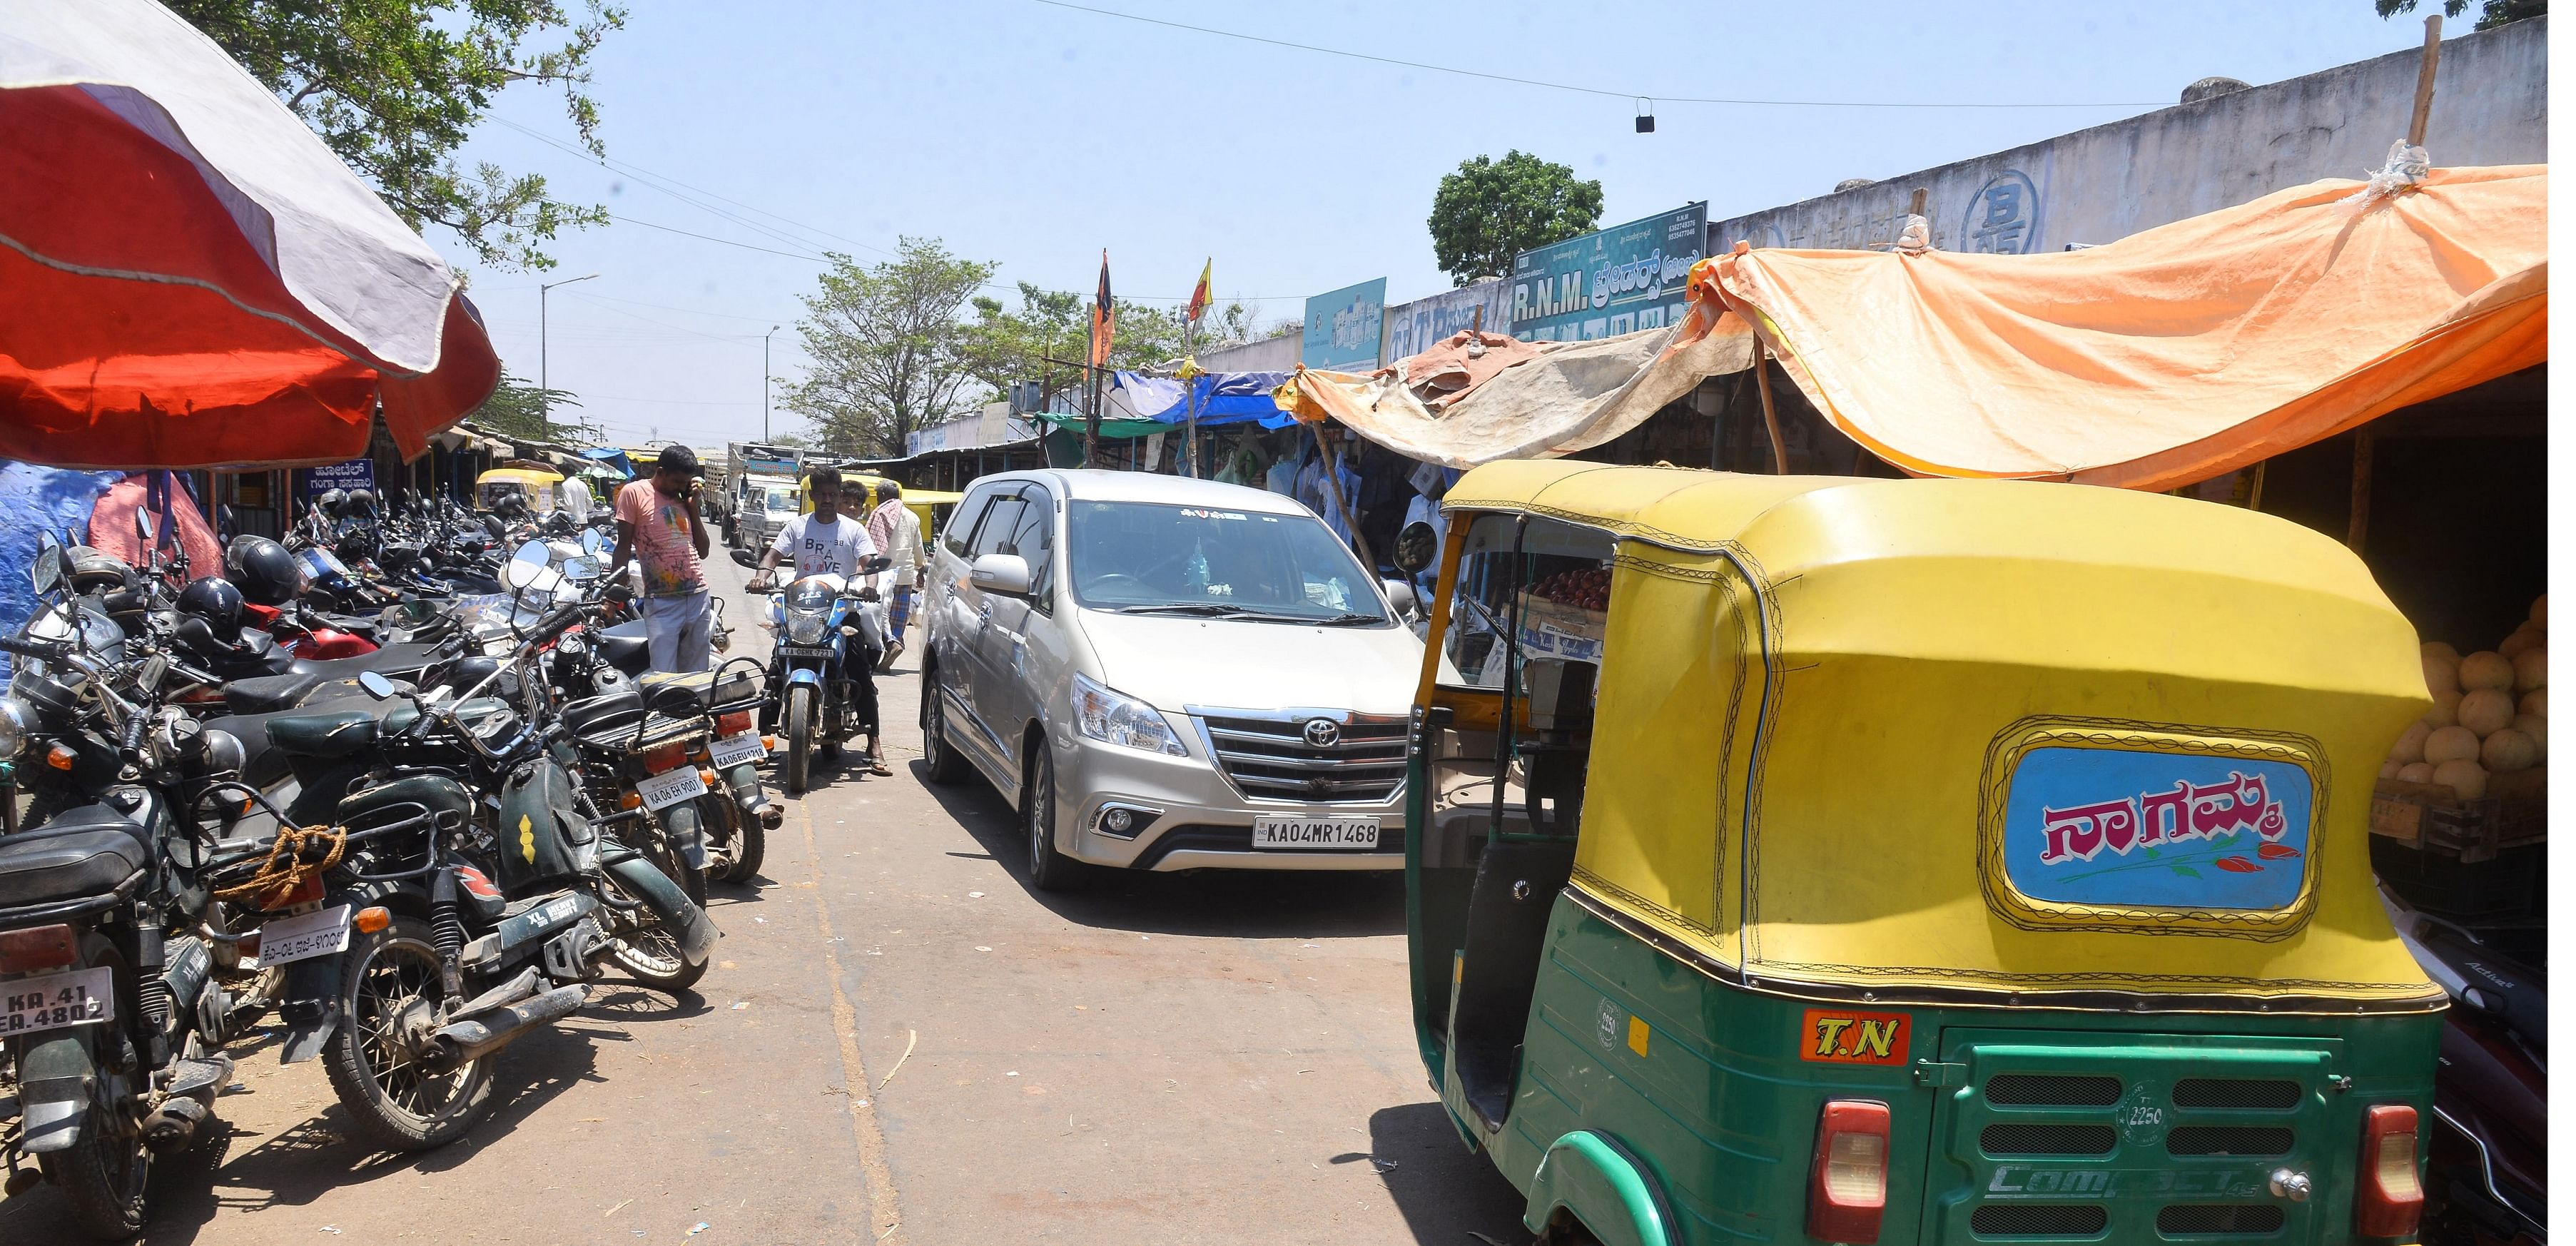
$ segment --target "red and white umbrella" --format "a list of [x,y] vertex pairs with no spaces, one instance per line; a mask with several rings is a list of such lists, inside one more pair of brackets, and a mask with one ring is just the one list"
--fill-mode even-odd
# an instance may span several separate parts
[[340,461],[364,455],[377,403],[404,458],[490,395],[500,366],[477,314],[444,261],[272,94],[197,30],[151,0],[0,0],[0,457],[68,467],[183,468]]

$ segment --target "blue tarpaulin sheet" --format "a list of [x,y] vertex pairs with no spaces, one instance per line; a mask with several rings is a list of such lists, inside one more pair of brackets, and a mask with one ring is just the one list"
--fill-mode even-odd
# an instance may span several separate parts
[[[56,469],[15,462],[0,462],[0,635],[16,636],[35,610],[33,587],[29,576],[41,532],[51,531],[59,541],[69,531],[86,534],[97,498],[125,475],[120,472],[93,472]],[[0,680],[7,678],[6,654],[0,654]]]
[[[1289,377],[1285,372],[1225,372],[1205,374],[1195,379],[1197,422],[1203,427],[1260,421],[1269,427],[1284,427],[1285,423],[1270,423],[1273,418],[1288,420],[1271,397],[1271,391]],[[1109,418],[1146,420],[1173,425],[1184,425],[1190,417],[1191,396],[1179,380],[1123,371],[1115,374]]]
[[583,457],[598,461],[616,470],[629,479],[633,479],[636,475],[635,468],[623,450],[611,447],[593,447],[584,449],[580,452]]

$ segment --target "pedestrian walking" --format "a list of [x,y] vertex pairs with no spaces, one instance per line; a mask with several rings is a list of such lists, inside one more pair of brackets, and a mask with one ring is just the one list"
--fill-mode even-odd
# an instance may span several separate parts
[[611,565],[623,568],[630,556],[641,560],[644,583],[643,616],[647,627],[650,667],[658,672],[703,672],[710,665],[710,598],[701,561],[712,546],[699,515],[703,471],[694,452],[684,445],[673,445],[660,452],[653,477],[627,484],[617,491],[615,509],[618,537]]
[[901,484],[888,480],[880,485],[881,502],[869,515],[868,526],[876,547],[890,558],[893,565],[878,577],[887,609],[887,649],[878,669],[889,672],[905,646],[904,637],[921,572],[927,566],[918,517],[902,502]]

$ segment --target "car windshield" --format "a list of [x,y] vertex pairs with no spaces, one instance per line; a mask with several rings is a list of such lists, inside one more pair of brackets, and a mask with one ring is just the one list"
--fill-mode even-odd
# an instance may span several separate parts
[[798,508],[798,499],[795,489],[788,487],[777,487],[767,489],[763,509],[773,512],[794,513]]
[[1127,502],[1075,501],[1067,509],[1071,580],[1077,599],[1087,608],[1116,613],[1161,613],[1348,625],[1382,624],[1388,619],[1355,556],[1319,521],[1310,516]]

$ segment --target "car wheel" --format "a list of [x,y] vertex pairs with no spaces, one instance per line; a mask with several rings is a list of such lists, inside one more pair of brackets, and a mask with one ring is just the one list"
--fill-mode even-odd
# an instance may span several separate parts
[[922,747],[927,779],[933,784],[954,785],[966,778],[965,765],[945,736],[944,696],[933,678],[923,682],[921,715]]
[[1034,747],[1031,763],[1027,768],[1022,803],[1022,828],[1028,851],[1029,882],[1033,888],[1043,891],[1059,891],[1074,885],[1080,864],[1056,848],[1054,832],[1056,796],[1051,753],[1042,741]]

